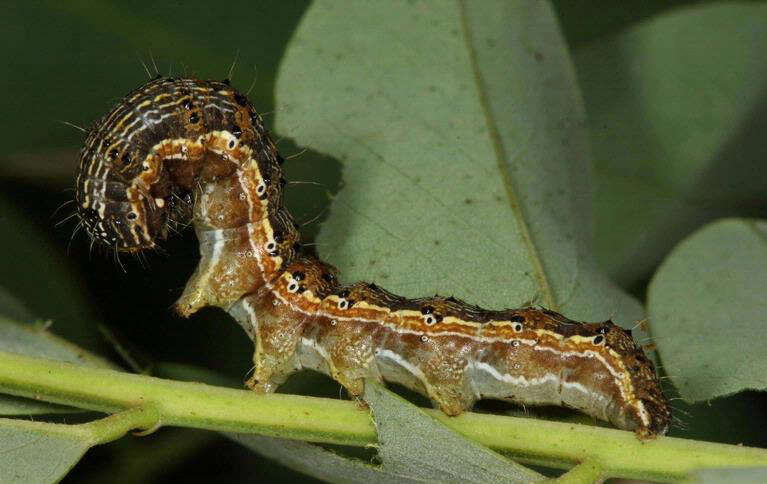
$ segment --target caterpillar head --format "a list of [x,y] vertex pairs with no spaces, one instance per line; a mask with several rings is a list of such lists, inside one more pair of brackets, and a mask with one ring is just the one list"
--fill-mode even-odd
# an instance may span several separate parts
[[606,346],[621,355],[623,363],[630,374],[636,402],[637,414],[635,418],[640,424],[637,429],[638,435],[642,438],[665,434],[668,429],[671,418],[671,412],[667,401],[662,392],[659,380],[653,363],[646,355],[644,351],[633,339],[630,331],[608,321],[601,324],[596,324],[595,338],[603,337]]
[[80,165],[76,185],[76,197],[78,215],[84,228],[93,240],[121,251],[135,251],[155,247],[155,241],[167,237],[168,212],[172,207],[163,198],[154,196],[148,190],[136,185],[133,180],[143,169],[138,164],[139,154],[125,143],[115,144],[101,142],[99,133],[91,132],[80,155]]

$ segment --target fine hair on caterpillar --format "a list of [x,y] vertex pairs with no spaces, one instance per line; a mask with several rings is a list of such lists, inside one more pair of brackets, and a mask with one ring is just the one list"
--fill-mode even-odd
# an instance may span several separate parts
[[293,372],[306,368],[326,373],[345,387],[351,396],[361,396],[366,379],[399,383],[428,396],[447,415],[457,415],[471,408],[478,399],[498,399],[525,405],[557,405],[573,408],[646,438],[665,433],[672,417],[653,365],[628,331],[610,321],[581,323],[539,306],[489,311],[452,297],[403,298],[371,283],[340,284],[336,270],[301,247],[299,225],[283,204],[284,179],[282,167],[284,160],[247,97],[223,81],[159,77],[135,89],[92,127],[85,141],[76,178],[77,212],[92,240],[120,252],[138,253],[155,247],[172,232],[172,227],[193,224],[200,245],[200,262],[174,309],[186,318],[204,306],[219,306],[233,316],[255,343],[254,368],[246,384],[257,392],[272,392]]

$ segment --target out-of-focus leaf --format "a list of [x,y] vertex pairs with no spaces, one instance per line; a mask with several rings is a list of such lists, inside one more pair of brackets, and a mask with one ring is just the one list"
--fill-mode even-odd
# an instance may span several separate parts
[[767,468],[741,468],[719,469],[709,469],[696,473],[696,478],[694,482],[701,484],[762,484],[767,481]]
[[[111,368],[116,368],[106,361],[52,334],[40,325],[18,324],[0,315],[0,350],[41,357],[94,367]],[[0,415],[28,415],[70,412],[78,412],[82,410],[22,398],[0,395]]]
[[32,322],[35,318],[33,313],[20,301],[9,293],[4,287],[0,286],[0,315],[11,320]]
[[597,255],[612,277],[627,285],[647,276],[676,242],[698,226],[725,214],[764,213],[767,190],[762,161],[767,157],[767,147],[762,138],[767,126],[767,64],[761,61],[767,46],[767,5],[761,2],[747,3],[728,2],[679,9],[636,26],[626,33],[578,48],[574,56],[592,128],[596,171]]
[[3,235],[1,244],[4,256],[0,258],[0,285],[39,318],[52,320],[59,333],[74,341],[80,342],[94,340],[95,323],[92,311],[81,290],[78,281],[73,278],[60,252],[50,245],[45,236],[31,224],[25,215],[16,208],[10,200],[0,196],[0,231]]
[[87,128],[117,100],[157,71],[164,74],[223,79],[234,62],[233,75],[235,84],[244,90],[253,82],[250,97],[263,112],[271,109],[275,67],[281,56],[285,43],[307,2],[271,0],[258,1],[230,0],[225,10],[201,0],[184,2],[182,13],[175,2],[140,3],[110,3],[73,0],[65,2],[51,1],[15,2],[4,9],[3,28],[0,32],[0,43],[5,46],[2,59],[5,74],[0,82],[4,95],[0,97],[2,111],[13,114],[0,121],[4,136],[4,149],[0,156],[0,175],[61,187],[73,187],[73,171],[84,134],[64,122]]
[[0,316],[0,351],[6,351],[33,356],[40,357],[93,367],[110,368],[117,368],[105,360],[86,351],[52,334],[39,325],[25,325],[16,323]]
[[767,299],[764,294],[767,283],[767,221],[725,219],[708,225],[681,242],[669,255],[653,278],[649,288],[648,310],[653,326],[653,334],[666,371],[685,401],[702,401],[748,389],[767,390],[767,347],[763,344],[767,336]]
[[622,29],[670,9],[694,3],[702,3],[702,0],[626,0],[619,2],[608,0],[554,0],[552,3],[557,12],[564,33],[569,45],[576,47],[584,43],[607,35],[614,34]]
[[[0,349],[60,359],[67,361],[89,363],[99,366],[96,360],[82,360],[87,354],[64,340],[59,339],[47,332],[41,325],[21,324],[11,322],[15,320],[31,322],[35,319],[32,312],[2,287],[0,287]],[[0,415],[35,415],[57,413],[80,412],[79,409],[7,395],[0,395]]]

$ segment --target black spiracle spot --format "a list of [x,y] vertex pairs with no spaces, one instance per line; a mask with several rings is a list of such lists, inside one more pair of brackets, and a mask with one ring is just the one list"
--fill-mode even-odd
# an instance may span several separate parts
[[593,339],[593,343],[596,345],[600,345],[604,341],[604,337],[602,335],[598,335]]

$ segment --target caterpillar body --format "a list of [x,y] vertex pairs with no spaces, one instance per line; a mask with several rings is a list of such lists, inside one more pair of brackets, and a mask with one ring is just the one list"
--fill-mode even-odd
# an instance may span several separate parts
[[451,297],[406,299],[367,282],[340,285],[334,268],[301,250],[298,226],[283,205],[283,162],[259,115],[245,96],[230,86],[229,82],[159,77],[131,92],[91,129],[82,150],[75,184],[79,217],[92,239],[124,252],[154,248],[176,223],[193,223],[199,241],[201,260],[175,307],[185,317],[207,305],[222,307],[240,323],[255,344],[253,376],[245,383],[256,392],[272,392],[294,371],[307,367],[330,375],[355,396],[362,395],[365,379],[396,382],[427,395],[449,416],[469,410],[479,398],[500,399],[527,405],[559,405],[573,408],[646,438],[666,433],[671,415],[652,363],[627,331],[611,322],[581,323],[541,308],[486,310]]

